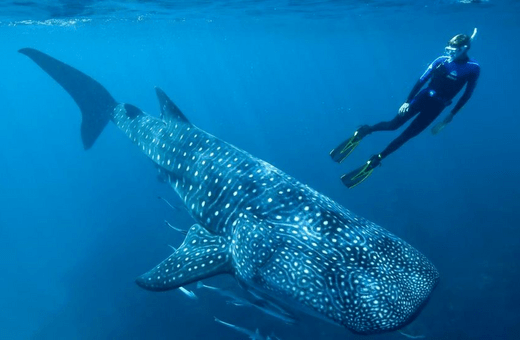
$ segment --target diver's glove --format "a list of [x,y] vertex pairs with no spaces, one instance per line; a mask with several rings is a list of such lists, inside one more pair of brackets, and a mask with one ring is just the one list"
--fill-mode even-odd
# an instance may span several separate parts
[[401,117],[402,116],[409,111],[410,104],[408,102],[404,102],[406,103],[403,103],[399,109],[398,113]]
[[452,120],[455,114],[455,113],[453,110],[443,121],[437,124],[433,127],[431,131],[433,135],[435,135],[437,134],[445,128],[447,124],[449,124]]

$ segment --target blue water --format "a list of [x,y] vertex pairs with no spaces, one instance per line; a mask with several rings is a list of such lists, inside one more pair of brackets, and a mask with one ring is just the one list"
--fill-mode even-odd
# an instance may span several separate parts
[[[183,237],[164,225],[164,219],[183,229],[194,223],[185,212],[171,210],[158,195],[180,204],[171,189],[157,180],[155,167],[113,126],[108,126],[91,150],[84,152],[79,134],[80,114],[73,100],[48,76],[16,50],[32,46],[77,67],[103,84],[118,101],[131,103],[152,114],[159,112],[153,86],[162,87],[195,125],[267,161],[357,213],[385,227],[422,251],[439,269],[442,279],[424,310],[405,331],[431,339],[516,339],[520,331],[520,295],[518,291],[520,247],[520,181],[518,100],[520,13],[519,1],[464,3],[452,1],[152,1],[82,1],[4,1],[0,7],[0,75],[1,121],[0,132],[0,339],[245,339],[244,335],[215,323],[212,316],[283,339],[406,339],[399,332],[373,336],[357,336],[344,329],[309,317],[293,327],[256,311],[226,304],[219,296],[188,286],[200,296],[194,302],[178,291],[154,293],[140,289],[133,280],[170,254],[168,244],[179,245]],[[342,166],[331,162],[328,152],[360,125],[391,119],[426,66],[443,51],[446,41],[456,33],[470,33],[475,26],[480,29],[470,55],[479,61],[483,70],[474,96],[446,129],[435,137],[427,130],[386,159],[368,180],[350,191],[341,184],[339,175],[360,165],[371,155],[382,150],[399,132],[378,133],[366,139]],[[216,277],[206,283],[239,290],[230,277]]]

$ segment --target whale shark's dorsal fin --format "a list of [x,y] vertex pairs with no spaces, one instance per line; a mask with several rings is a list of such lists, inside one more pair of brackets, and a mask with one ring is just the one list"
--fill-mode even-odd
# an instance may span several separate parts
[[139,286],[148,290],[157,291],[164,291],[177,288],[218,274],[231,273],[232,268],[228,243],[224,237],[212,234],[198,224],[194,224],[190,229],[183,243],[174,253],[161,263],[151,270],[138,278],[136,282]]
[[191,124],[181,111],[165,93],[164,91],[157,87],[155,87],[156,93],[159,101],[161,113],[161,117],[164,121],[168,123],[175,122],[182,122],[191,125]]
[[40,51],[30,48],[24,48],[19,50],[19,52],[29,57],[47,73],[67,91],[78,105],[82,113],[81,133],[83,144],[85,149],[91,148],[97,138],[110,120],[114,109],[118,104],[106,89],[99,83],[89,76],[70,66]]

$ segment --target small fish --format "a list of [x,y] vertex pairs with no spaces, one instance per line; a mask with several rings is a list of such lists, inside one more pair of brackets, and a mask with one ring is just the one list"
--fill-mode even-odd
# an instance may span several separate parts
[[187,235],[187,231],[183,229],[178,228],[174,226],[166,220],[165,219],[165,224],[174,230],[184,235]]
[[181,287],[177,288],[189,298],[193,300],[197,300],[198,298],[192,291],[188,290],[181,286]]
[[206,285],[204,284],[200,281],[198,281],[197,284],[197,288],[200,289],[204,288],[207,289],[212,290],[223,296],[231,299],[235,301],[243,300],[235,294],[229,291],[215,287]]
[[160,196],[157,197],[157,198],[164,201],[172,210],[177,211],[181,210],[182,209],[172,204],[167,200],[164,198]]
[[423,335],[412,335],[402,332],[404,331],[399,330],[398,332],[402,335],[408,338],[413,339],[421,339],[426,337]]
[[158,196],[157,198],[164,201],[172,210],[177,211],[184,211],[189,212],[186,207],[187,206],[181,205],[183,206],[178,206],[171,203],[167,200],[161,196]]
[[225,322],[215,317],[214,316],[215,321],[235,330],[242,333],[246,335],[252,340],[274,340],[279,339],[273,335],[265,337],[261,335],[258,329],[257,328],[254,332],[245,328],[234,325],[230,323]]
[[293,324],[297,322],[296,318],[289,313],[280,309],[279,307],[276,307],[276,311],[273,307],[272,309],[272,304],[265,300],[256,300],[249,305],[256,308],[266,314],[276,318],[282,321],[287,324]]
[[242,307],[245,306],[253,307],[266,314],[276,318],[288,324],[292,324],[296,323],[296,319],[289,313],[281,308],[261,298],[257,298],[251,301],[245,298],[243,298],[229,291],[215,287],[204,285],[200,280],[197,284],[197,289],[204,288],[214,291],[223,296],[231,299],[230,303],[236,306]]

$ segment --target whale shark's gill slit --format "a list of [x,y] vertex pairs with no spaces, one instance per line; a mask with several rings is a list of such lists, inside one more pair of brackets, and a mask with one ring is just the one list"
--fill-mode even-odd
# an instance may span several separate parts
[[177,288],[215,275],[226,273],[231,273],[232,268],[229,256],[229,247],[226,241],[223,237],[211,234],[205,229],[196,223],[190,228],[186,237],[182,245],[170,256],[150,271],[139,277],[136,281],[139,286],[148,290],[157,291],[164,291]]
[[78,105],[82,113],[81,135],[83,144],[85,149],[90,149],[111,118],[112,113],[117,104],[115,100],[105,88],[99,83],[87,75],[72,67],[39,51],[29,48],[24,48],[19,50],[19,52],[29,57],[45,71],[67,91]]

